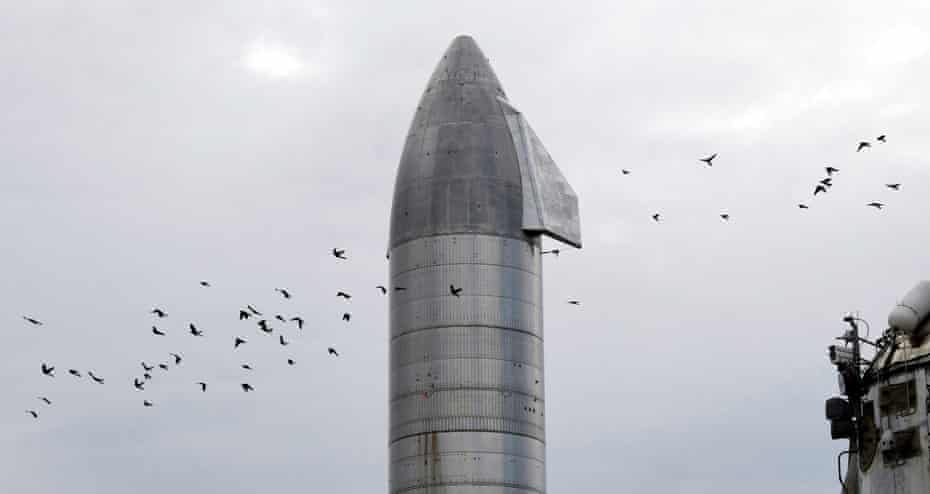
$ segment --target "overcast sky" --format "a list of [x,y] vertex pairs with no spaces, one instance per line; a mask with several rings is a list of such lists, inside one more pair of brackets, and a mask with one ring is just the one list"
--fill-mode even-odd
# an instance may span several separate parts
[[[166,2],[5,1],[0,26],[0,290],[4,331],[0,364],[0,472],[4,493],[327,492],[367,494],[387,491],[387,300],[373,288],[387,279],[385,252],[394,177],[408,125],[430,74],[454,35],[471,34],[580,197],[584,249],[545,260],[548,491],[552,492],[752,493],[836,493],[835,456],[846,444],[830,441],[822,401],[836,392],[836,377],[824,354],[847,311],[859,311],[877,334],[897,298],[930,273],[930,162],[926,151],[930,114],[923,96],[930,84],[930,8],[927,2],[690,1],[596,2]],[[248,302],[268,314],[304,315],[306,328],[279,328],[292,342],[286,349],[235,316]],[[183,364],[157,373],[143,394],[131,388],[142,362],[167,362],[171,351],[183,353]],[[810,196],[826,165],[841,169],[829,194]],[[150,334],[155,305],[168,311],[163,339]],[[69,376],[68,367],[106,377],[104,386]],[[856,142],[887,133],[888,141],[856,154]],[[206,331],[201,340],[184,333],[189,321]],[[54,380],[40,374],[42,361],[58,367]],[[336,245],[348,249],[346,263],[329,255]],[[39,317],[46,325],[32,328],[21,316]],[[696,160],[719,152],[711,169]],[[348,303],[334,296],[336,289],[356,295]],[[292,290],[288,302],[273,291],[276,286]],[[873,200],[888,203],[882,212],[864,206]],[[257,390],[246,395],[237,386],[248,380]],[[338,360],[325,355],[329,345],[341,351]],[[237,334],[250,342],[233,352]],[[203,395],[194,382],[211,383]],[[902,182],[900,193],[883,185]]]

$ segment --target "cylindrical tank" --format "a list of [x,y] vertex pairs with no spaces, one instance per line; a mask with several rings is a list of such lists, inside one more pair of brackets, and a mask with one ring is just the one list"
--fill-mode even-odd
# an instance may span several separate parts
[[930,281],[921,281],[915,287],[911,289],[889,314],[888,323],[890,327],[912,334],[916,331],[921,324],[925,322],[930,314]]
[[[462,35],[452,42],[433,74],[415,112],[399,166],[391,215],[390,258],[390,450],[389,493],[536,493],[545,493],[545,413],[540,233],[553,233],[569,239],[577,237],[577,200],[533,135],[516,110],[507,105],[502,87],[474,39]],[[537,183],[528,183],[530,173],[545,177]],[[555,201],[559,207],[547,214],[547,205]],[[522,136],[515,136],[511,129],[521,129]],[[528,227],[527,211],[534,214]]]

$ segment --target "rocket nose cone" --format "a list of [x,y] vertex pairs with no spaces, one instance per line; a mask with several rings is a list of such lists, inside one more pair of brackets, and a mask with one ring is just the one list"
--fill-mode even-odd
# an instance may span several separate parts
[[506,98],[502,87],[488,60],[474,39],[467,35],[458,35],[450,44],[436,68],[430,80],[429,87],[434,88],[440,83],[447,81],[455,81],[461,84],[477,84],[485,87],[495,95]]

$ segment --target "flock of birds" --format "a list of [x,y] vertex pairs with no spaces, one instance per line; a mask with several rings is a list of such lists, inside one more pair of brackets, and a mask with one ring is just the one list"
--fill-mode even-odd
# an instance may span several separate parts
[[[826,176],[819,181],[814,187],[813,196],[828,192],[833,186],[834,175],[841,170],[832,166],[825,166]],[[717,158],[718,153],[714,153],[704,158],[700,158],[699,161],[704,163],[707,167],[713,167],[713,160]],[[856,152],[860,152],[873,146],[870,141],[860,141],[857,146]],[[885,207],[885,203],[877,201],[872,201],[865,205],[880,210]],[[884,186],[891,191],[900,191],[901,183],[888,183]],[[651,217],[653,221],[658,222],[662,221],[662,214],[656,211]],[[887,136],[883,134],[876,137],[876,141],[880,143],[887,143]],[[730,217],[729,213],[723,212],[718,215],[724,221],[729,221]],[[796,205],[800,209],[809,209],[809,204],[801,202]],[[624,168],[620,170],[623,175],[629,175],[633,171]]]
[[[179,352],[169,352],[170,361],[157,363],[140,362],[141,376],[132,377],[132,387],[138,392],[144,392],[146,384],[154,379],[153,371],[156,367],[167,372],[172,364],[179,367],[184,359]],[[240,308],[238,313],[239,321],[246,321],[254,318],[260,332],[267,335],[273,334],[275,330],[261,312],[251,304],[247,304],[244,308]],[[104,385],[106,380],[92,371],[82,373],[79,369],[69,368],[66,373],[75,378],[82,379],[86,376],[96,384]],[[285,324],[293,323],[299,331],[303,329],[306,320],[298,314],[289,318],[276,313],[272,319]],[[41,375],[51,378],[56,378],[56,366],[43,361],[40,366]],[[197,327],[192,321],[187,327],[188,333],[194,337],[205,337],[205,332]],[[158,321],[166,318],[170,315],[162,308],[156,307],[151,310],[151,314]],[[231,343],[234,351],[249,341],[244,337],[236,335]],[[156,337],[163,337],[169,334],[155,323],[151,328],[151,334]],[[34,326],[44,326],[43,322],[35,317],[23,316],[24,321]],[[338,259],[346,260],[345,250],[336,248],[332,250],[332,255]],[[286,288],[274,288],[286,300],[292,299],[292,294]],[[255,389],[249,382],[242,382],[239,386],[243,392],[251,392]],[[198,386],[201,392],[206,392],[209,384],[205,381],[198,381],[191,384]],[[37,420],[40,415],[39,411],[34,408],[29,408],[24,412]],[[278,344],[283,348],[290,344],[283,334],[278,334]],[[53,404],[52,400],[46,396],[38,396],[37,399],[47,407]],[[348,300],[352,297],[348,292],[338,291],[336,297]],[[329,356],[340,357],[339,351],[332,347],[328,347],[327,352]],[[143,407],[152,407],[156,404],[149,399],[142,399]],[[285,360],[290,367],[296,365],[296,359],[289,357]],[[349,322],[352,314],[344,311],[342,321]],[[255,369],[248,363],[242,363],[241,368],[250,371]],[[211,284],[207,281],[199,281],[200,287],[210,288]],[[387,289],[380,285],[376,287],[383,295],[387,294]],[[462,289],[451,287],[454,295],[459,296]],[[396,290],[403,290],[403,287],[395,287]]]

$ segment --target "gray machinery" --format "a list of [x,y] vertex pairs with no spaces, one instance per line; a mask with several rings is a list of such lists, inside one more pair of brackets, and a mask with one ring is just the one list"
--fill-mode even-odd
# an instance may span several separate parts
[[[849,440],[849,449],[838,456],[838,470],[841,466],[841,458],[848,455],[846,476],[839,474],[844,494],[917,494],[930,492],[930,442],[928,438],[928,415],[930,411],[930,313],[930,282],[924,281],[913,288],[889,314],[887,330],[873,343],[859,335],[859,318],[846,317],[851,329],[838,339],[845,343],[829,347],[829,358],[839,371],[841,397],[829,398],[826,403],[826,415],[831,425],[831,438]],[[864,359],[861,350],[863,343],[874,349],[874,358]]]
[[580,249],[581,243],[577,197],[520,111],[511,104],[487,59],[471,37],[455,37],[434,71],[416,109],[397,172],[392,209],[388,256],[390,260],[390,388],[389,393],[390,493],[520,494],[545,492],[545,430],[541,240],[542,233]]

